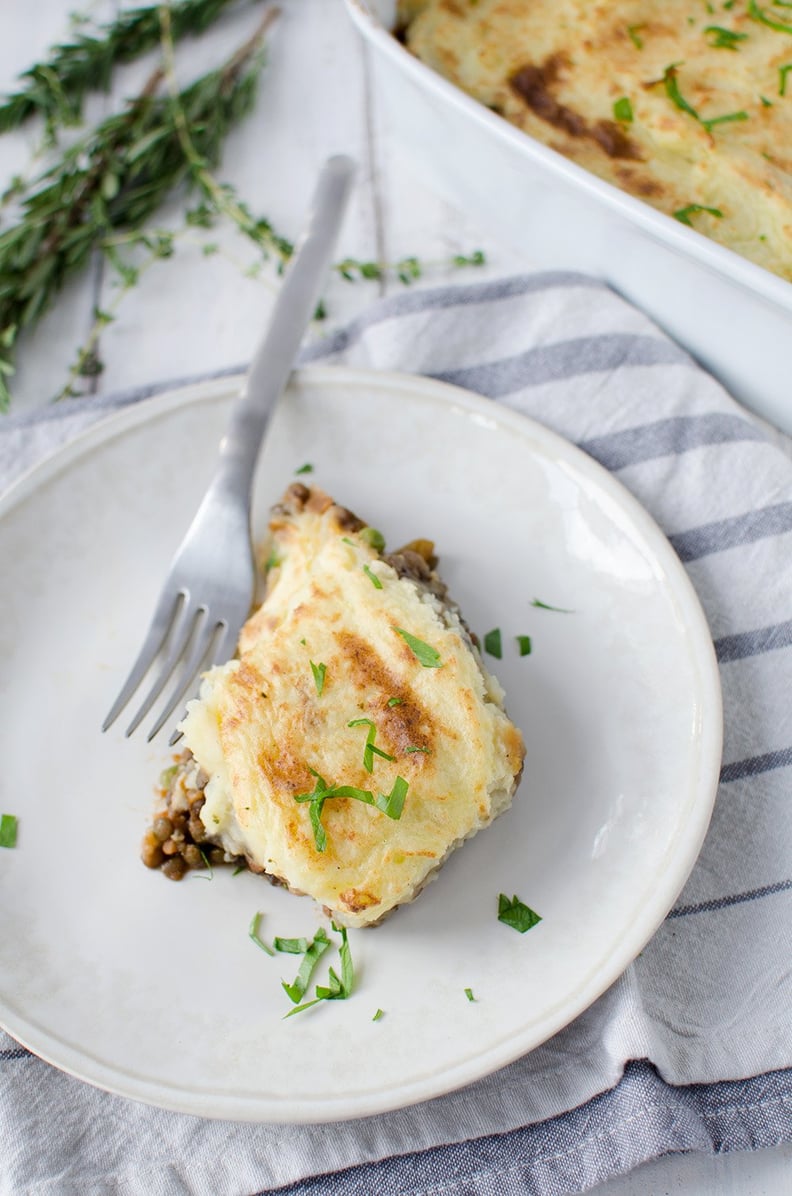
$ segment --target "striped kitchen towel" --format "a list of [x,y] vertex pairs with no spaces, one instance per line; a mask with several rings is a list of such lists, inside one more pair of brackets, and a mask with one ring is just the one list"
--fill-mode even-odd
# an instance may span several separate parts
[[[461,385],[522,411],[577,443],[619,477],[666,530],[705,607],[721,668],[725,721],[724,760],[713,821],[698,864],[677,904],[641,956],[598,1002],[554,1039],[504,1070],[449,1096],[380,1117],[329,1126],[259,1126],[207,1121],[149,1108],[93,1089],[51,1068],[0,1034],[0,1193],[240,1196],[277,1190],[297,1196],[491,1196],[574,1193],[668,1151],[750,1149],[792,1139],[792,805],[789,799],[792,729],[792,466],[785,438],[771,435],[641,314],[595,280],[571,273],[537,273],[469,286],[405,292],[382,301],[305,351],[303,360],[420,373]],[[4,481],[96,419],[146,396],[140,390],[6,419],[0,427],[0,481]]]

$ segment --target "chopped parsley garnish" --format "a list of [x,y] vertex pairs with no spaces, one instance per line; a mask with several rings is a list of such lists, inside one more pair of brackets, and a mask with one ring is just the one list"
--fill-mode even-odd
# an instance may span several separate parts
[[403,699],[396,697],[391,697],[387,702],[387,707],[394,707],[403,704]]
[[199,853],[202,859],[204,866],[208,871],[209,875],[205,877],[198,875],[195,877],[198,879],[203,879],[212,880],[214,874],[212,864],[204,851],[199,847]]
[[782,97],[786,95],[787,77],[792,70],[792,63],[790,63],[779,67],[779,87],[778,94]]
[[484,635],[484,648],[487,653],[498,659],[502,659],[502,641],[500,628],[495,628]]
[[15,815],[7,814],[2,814],[0,817],[0,847],[10,848],[14,848],[16,845],[18,825],[18,820]]
[[340,539],[345,543],[353,547],[356,547],[355,543],[350,537],[344,536]]
[[363,571],[370,580],[376,589],[382,590],[383,586],[382,583],[378,576],[372,571],[368,565],[363,565]]
[[697,120],[699,119],[698,112],[689,104],[680,91],[677,79],[677,66],[680,64],[675,63],[669,65],[665,70],[662,80],[667,95],[677,108],[687,113]]
[[258,932],[260,921],[263,915],[258,911],[251,920],[248,931],[248,934],[252,941],[268,955],[273,957],[275,953],[261,938]]
[[[296,978],[290,985],[282,981],[282,987],[291,1001],[296,1005],[300,1002],[306,991],[314,969],[319,960],[331,945],[330,940],[324,928],[320,928],[305,952]],[[297,1011],[292,1009],[292,1013]]]
[[769,107],[773,106],[772,102],[763,95],[760,95],[761,104],[765,107]]
[[247,864],[240,864],[232,871],[232,876],[236,876],[244,872],[248,871]]
[[294,795],[294,800],[300,803],[310,802],[309,812],[316,848],[320,852],[325,852],[327,844],[326,833],[321,821],[321,816],[325,801],[332,798],[350,798],[376,807],[382,812],[396,821],[400,818],[409,784],[402,778],[397,776],[391,793],[387,795],[380,793],[376,796],[370,791],[350,786],[332,786],[311,767],[308,771],[317,778],[313,792]]
[[377,732],[376,724],[371,719],[365,718],[359,718],[350,721],[347,727],[355,727],[363,725],[367,725],[369,729],[364,750],[364,767],[368,773],[373,773],[373,756],[375,754],[388,761],[392,761],[396,758],[375,746],[374,742]]
[[340,981],[332,966],[329,970],[329,985],[325,987],[317,986],[316,991],[317,999],[346,999],[351,995],[354,984],[354,969],[348,939],[347,929],[334,925],[333,929],[342,936],[342,941],[339,951],[341,966],[341,976]]
[[[759,7],[755,0],[749,0],[748,9],[748,15],[753,19],[777,31],[787,33],[792,35],[792,25],[777,21],[768,16],[766,12]],[[785,8],[788,5],[780,5]]]
[[520,656],[523,657],[531,654],[532,648],[532,644],[531,637],[527,635],[519,635],[515,637],[517,642]]
[[314,466],[310,463],[306,463],[295,470],[295,475],[301,475],[310,473],[314,471]]
[[464,991],[467,999],[470,1002],[475,1002],[476,999],[471,988],[467,986]]
[[613,102],[613,114],[616,120],[625,123],[632,123],[633,119],[633,111],[631,101],[626,95]]
[[276,936],[273,941],[273,945],[276,951],[283,953],[294,954],[305,954],[309,948],[309,944],[307,938],[283,938]]
[[702,212],[706,212],[717,218],[722,218],[723,214],[721,210],[716,208],[697,204],[691,204],[673,213],[674,218],[684,224],[694,228],[690,216]]
[[666,93],[676,107],[692,116],[709,132],[714,126],[728,122],[741,121],[749,119],[749,114],[744,111],[726,114],[707,119],[702,118],[696,110],[684,97],[680,91],[677,80],[677,64],[672,64],[665,70],[662,81],[664,84]]
[[321,696],[323,692],[326,675],[326,665],[323,663],[316,664],[312,661],[309,661],[313,675],[317,693],[317,696]]
[[515,895],[511,900],[501,893],[498,900],[498,920],[521,933],[526,932],[542,920],[538,914],[525,904]]
[[396,627],[394,629],[404,640],[419,662],[423,667],[432,668],[442,667],[442,662],[439,653],[433,648],[404,629]]
[[384,1015],[384,1011],[380,1008],[378,1008],[372,1018],[372,1021],[375,1022],[381,1019]]
[[[315,1005],[324,1000],[336,1000],[350,998],[354,987],[354,968],[346,930],[333,925],[333,929],[341,935],[342,940],[339,952],[341,967],[341,978],[330,966],[327,986],[316,985],[315,998],[302,1004],[291,1010],[284,1016],[289,1017]],[[307,970],[307,975],[301,996],[305,991],[316,959],[308,969],[306,962],[321,936],[322,945],[317,960],[330,944],[325,932],[322,928],[317,934],[312,945],[305,957],[295,984],[291,986],[283,986],[288,995],[293,999],[292,993],[296,990],[301,975]]]
[[358,533],[361,539],[377,552],[382,552],[385,547],[385,539],[381,532],[375,528],[366,526],[361,529]]
[[744,33],[738,33],[728,29],[715,25],[711,25],[704,28],[704,33],[713,35],[712,39],[708,43],[711,48],[723,48],[729,50],[736,51],[738,47],[737,43],[747,39],[748,35]]
[[540,609],[562,613],[574,613],[573,609],[563,608],[548,604],[536,598],[531,601],[531,606]]
[[634,46],[640,51],[644,45],[643,39],[639,35],[638,31],[645,26],[641,24],[637,24],[635,25],[627,26],[627,33]]
[[282,563],[282,559],[278,554],[277,549],[273,546],[265,563],[265,571],[267,572],[272,569],[277,567]]
[[455,255],[452,259],[453,265],[458,267],[477,266],[481,266],[485,264],[486,258],[484,251],[480,250],[475,250],[471,255],[467,256],[460,254]]
[[428,747],[411,745],[405,749],[405,754],[413,754],[418,753],[431,754],[431,750]]
[[409,786],[407,781],[398,775],[395,780],[390,794],[379,793],[374,800],[376,807],[383,813],[394,820],[399,820],[403,811],[404,803]]
[[749,114],[742,110],[737,112],[726,114],[709,119],[702,119],[700,123],[709,132],[711,128],[722,123],[743,121],[749,119]]

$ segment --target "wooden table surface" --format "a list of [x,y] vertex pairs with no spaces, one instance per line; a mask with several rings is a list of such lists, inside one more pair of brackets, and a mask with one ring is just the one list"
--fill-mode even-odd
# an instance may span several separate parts
[[[266,216],[285,237],[296,234],[319,164],[332,152],[347,152],[361,164],[355,197],[341,237],[338,256],[392,262],[415,255],[422,263],[421,286],[493,275],[531,266],[498,242],[497,228],[483,228],[439,197],[411,162],[409,150],[390,129],[378,99],[376,72],[348,20],[340,0],[281,0],[281,14],[271,35],[271,49],[253,114],[229,138],[218,176],[234,185],[256,215]],[[220,228],[178,236],[175,256],[147,269],[136,287],[120,299],[113,275],[98,259],[86,275],[68,284],[56,306],[20,344],[13,387],[16,412],[45,406],[63,388],[76,353],[94,322],[94,309],[116,307],[116,320],[103,330],[97,353],[104,368],[96,377],[78,380],[83,393],[103,393],[246,363],[262,329],[278,283],[271,268],[251,278],[254,253],[234,229]],[[663,1193],[693,1193],[697,1196],[786,1196],[792,1192],[792,1146],[720,1157],[672,1155],[595,1189],[598,1196],[659,1196]],[[0,35],[0,90],[9,90],[16,75],[66,34],[74,0],[4,0]],[[178,47],[179,74],[187,79],[230,54],[259,22],[262,5],[238,4],[204,37]],[[391,275],[386,280],[350,283],[335,277],[326,289],[329,328],[366,307],[375,297],[404,285]],[[32,127],[0,139],[0,185],[27,169],[40,143],[41,131]],[[143,62],[122,69],[111,97],[97,96],[88,112],[96,117],[139,90],[151,67]],[[453,255],[485,250],[487,266],[463,271],[450,264]],[[179,228],[182,204],[176,203],[157,217],[157,225]],[[92,15],[110,16],[118,6],[107,2],[87,5]],[[204,247],[210,240],[220,251],[206,257]],[[325,335],[321,324],[310,335]]]

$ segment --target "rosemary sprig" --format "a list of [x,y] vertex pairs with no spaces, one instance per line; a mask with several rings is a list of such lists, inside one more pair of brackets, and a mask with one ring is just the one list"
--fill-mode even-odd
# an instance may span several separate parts
[[[36,322],[61,289],[67,278],[87,264],[94,246],[102,246],[115,231],[139,229],[169,193],[185,179],[202,184],[201,189],[217,197],[224,194],[222,186],[212,179],[212,188],[206,186],[210,166],[217,162],[226,132],[251,109],[263,60],[262,43],[276,10],[269,9],[255,34],[220,68],[205,74],[182,91],[162,97],[157,94],[163,75],[161,68],[154,72],[140,97],[120,113],[109,117],[57,159],[22,200],[20,219],[0,236],[0,409],[7,409],[10,399],[7,381],[13,370],[13,350],[20,331]],[[185,152],[182,125],[189,127],[190,155]]]
[[[78,124],[81,116],[84,98],[89,91],[109,90],[114,67],[131,62],[157,46],[161,37],[158,4],[125,10],[111,23],[98,26],[94,32],[82,32],[52,48],[47,59],[20,74],[21,86],[0,102],[0,134],[10,131],[35,115],[43,116],[50,141],[59,126]],[[186,35],[203,33],[233,0],[183,0],[171,6],[171,34],[176,41]]]
[[[95,249],[103,253],[115,276],[115,295],[94,312],[94,321],[74,360],[58,399],[75,396],[77,378],[95,376],[103,369],[98,347],[101,333],[113,320],[124,296],[156,261],[173,256],[177,239],[191,229],[207,229],[224,217],[255,247],[258,256],[243,272],[258,277],[266,259],[274,257],[279,274],[293,253],[293,245],[265,219],[255,216],[230,184],[217,180],[213,171],[227,130],[251,108],[263,59],[263,37],[277,10],[269,8],[257,30],[222,67],[205,75],[181,91],[176,84],[174,42],[178,36],[204,28],[229,0],[182,0],[178,5],[134,9],[113,26],[117,54],[132,53],[132,44],[151,46],[153,13],[164,64],[152,74],[142,94],[122,112],[102,122],[56,160],[33,184],[13,179],[6,197],[19,199],[17,222],[0,235],[0,412],[10,405],[9,377],[14,373],[14,347],[23,328],[33,326],[58,294],[66,279],[86,265]],[[335,273],[350,281],[395,277],[407,285],[420,278],[427,265],[409,256],[393,263],[346,258],[335,265]],[[186,212],[184,226],[177,229],[143,227],[157,208],[180,183],[186,183],[199,197]],[[482,266],[486,257],[478,250],[437,265]],[[207,257],[218,251],[218,245],[206,242],[202,250]],[[127,50],[119,50],[121,28],[127,30]],[[321,303],[315,318],[326,315]],[[165,80],[168,95],[159,94]]]

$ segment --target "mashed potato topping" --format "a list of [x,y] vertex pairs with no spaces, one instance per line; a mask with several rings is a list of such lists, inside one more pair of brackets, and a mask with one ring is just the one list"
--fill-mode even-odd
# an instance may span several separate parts
[[400,0],[399,15],[408,49],[451,81],[525,131],[605,179],[783,277],[792,280],[792,8],[749,0],[599,0]]
[[[291,486],[271,523],[273,552],[266,599],[241,632],[239,659],[209,672],[182,725],[185,743],[208,778],[200,816],[207,832],[229,853],[245,856],[252,867],[319,901],[338,922],[354,927],[375,922],[396,905],[411,899],[452,850],[510,804],[524,756],[522,737],[503,711],[503,691],[484,668],[465,626],[436,574],[416,551],[383,557],[370,530],[317,489]],[[371,802],[339,794],[323,801],[318,827],[305,796],[322,788],[348,787],[375,799]]]

